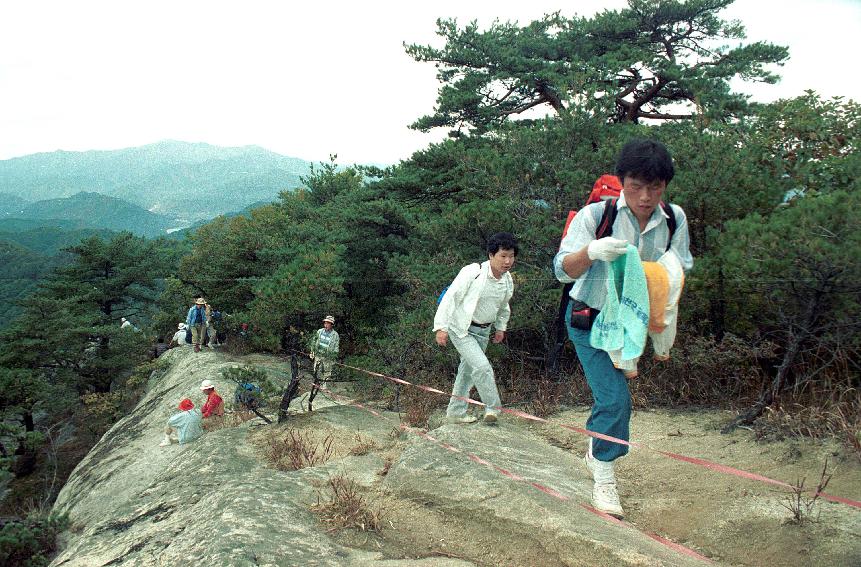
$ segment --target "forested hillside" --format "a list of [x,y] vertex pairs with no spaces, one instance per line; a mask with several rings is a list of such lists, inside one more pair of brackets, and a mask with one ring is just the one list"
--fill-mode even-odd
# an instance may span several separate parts
[[[81,192],[66,198],[42,200],[25,206],[18,216],[24,219],[51,222],[55,220],[71,221],[83,227],[94,229],[105,229],[117,231],[126,230],[143,236],[156,237],[165,235],[169,229],[181,228],[176,220],[163,215],[156,214],[118,198],[110,197],[96,193]],[[0,222],[0,228],[4,223]]]
[[[564,403],[588,400],[571,345],[565,340],[559,364],[552,364],[560,287],[550,267],[568,211],[580,207],[598,175],[613,171],[615,155],[627,140],[640,136],[663,141],[675,159],[676,174],[663,197],[686,210],[695,262],[681,299],[679,333],[670,362],[643,362],[639,378],[630,383],[635,407],[726,407],[740,410],[735,425],[755,426],[760,434],[836,436],[861,454],[861,286],[861,107],[852,100],[822,98],[814,92],[768,104],[752,104],[729,87],[731,78],[775,82],[768,65],[786,60],[786,48],[765,43],[706,50],[700,42],[743,38],[741,24],[722,21],[716,13],[732,1],[631,1],[629,9],[569,20],[555,14],[525,26],[496,23],[486,30],[441,19],[442,49],[410,44],[406,51],[418,61],[436,63],[441,84],[436,106],[412,126],[419,129],[448,128],[451,136],[386,169],[320,164],[272,202],[235,217],[218,217],[181,241],[147,240],[128,233],[87,239],[70,249],[72,261],[44,279],[0,339],[0,392],[4,392],[2,453],[21,478],[46,446],[47,433],[84,399],[97,402],[104,422],[118,416],[126,399],[111,385],[129,377],[157,336],[170,336],[198,294],[227,315],[228,348],[279,353],[302,351],[324,314],[335,315],[345,362],[447,390],[451,377],[450,359],[434,343],[431,331],[437,296],[465,263],[484,260],[483,243],[496,231],[512,231],[520,241],[506,343],[488,348],[505,403],[548,413]],[[234,160],[207,161],[208,147],[161,144],[149,148],[152,167],[98,180],[113,193],[162,210],[186,210],[198,200],[233,210],[292,186],[299,165],[263,153],[247,168]],[[55,172],[95,169],[101,152],[0,161],[0,191],[47,197],[46,183],[73,193],[81,188]],[[193,196],[172,196],[171,177],[222,172],[239,190],[208,198],[216,188],[203,184]],[[405,396],[400,401],[413,425],[423,425],[437,402]],[[379,382],[360,378],[362,395],[388,400],[397,394]],[[44,159],[54,160],[57,170],[37,183],[27,181]],[[132,317],[142,333],[120,332],[119,317]],[[521,114],[536,107],[550,113],[541,118]],[[7,245],[7,254],[27,256],[17,245]],[[241,322],[249,325],[241,340],[236,332]]]
[[128,201],[150,211],[194,221],[213,218],[220,214],[239,210],[257,201],[273,201],[280,191],[294,189],[299,183],[299,177],[308,172],[309,164],[299,159],[287,157],[253,146],[230,148],[173,141],[165,141],[140,147],[111,151],[67,152],[62,151],[32,155],[0,161],[0,191],[30,201],[69,197],[81,192],[94,192]]
[[0,221],[0,265],[5,267],[0,277],[0,329],[4,328],[23,311],[17,302],[35,290],[39,281],[53,270],[72,261],[72,255],[62,251],[66,248],[72,246],[89,237],[96,236],[109,239],[113,231],[89,229],[65,229],[51,226],[6,232],[6,228],[23,228],[22,224],[9,221]]

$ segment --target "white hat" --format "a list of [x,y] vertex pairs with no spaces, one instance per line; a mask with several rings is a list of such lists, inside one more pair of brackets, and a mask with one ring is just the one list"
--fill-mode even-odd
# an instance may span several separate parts
[[121,317],[121,321],[124,322],[127,320],[125,317]]
[[208,389],[215,389],[215,385],[208,379],[204,379],[206,380],[203,380],[200,386],[200,390],[204,391]]
[[178,324],[178,329],[182,330],[186,328],[186,324],[182,322]]
[[334,326],[335,321],[334,317],[331,315],[327,315],[323,320],[323,322],[329,322],[333,324]]
[[196,301],[195,304],[198,305],[205,305],[206,303],[205,299],[203,297],[199,297]]

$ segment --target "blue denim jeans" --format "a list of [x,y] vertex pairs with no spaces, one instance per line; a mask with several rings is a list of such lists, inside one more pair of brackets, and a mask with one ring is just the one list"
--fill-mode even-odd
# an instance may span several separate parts
[[[586,379],[593,396],[592,412],[586,424],[588,430],[628,441],[631,410],[631,399],[627,381],[622,372],[615,368],[607,352],[592,347],[589,340],[590,331],[570,327],[570,306],[566,318],[566,324],[569,337],[574,346],[583,368]],[[612,461],[628,453],[628,446],[600,439],[592,438],[592,456],[601,461]]]

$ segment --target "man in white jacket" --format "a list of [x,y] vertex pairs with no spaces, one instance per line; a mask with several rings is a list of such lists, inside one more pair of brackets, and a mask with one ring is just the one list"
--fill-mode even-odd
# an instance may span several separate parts
[[444,348],[450,339],[460,355],[461,359],[447,411],[448,421],[456,423],[471,423],[477,421],[476,417],[467,414],[468,403],[461,398],[467,398],[474,385],[485,407],[484,423],[490,425],[496,424],[501,403],[492,368],[485,354],[490,337],[491,324],[494,328],[493,343],[503,342],[510,314],[509,302],[513,294],[514,287],[510,272],[519,249],[513,234],[501,232],[491,236],[487,243],[488,260],[480,264],[476,263],[464,266],[441,298],[434,320],[434,329],[437,343]]

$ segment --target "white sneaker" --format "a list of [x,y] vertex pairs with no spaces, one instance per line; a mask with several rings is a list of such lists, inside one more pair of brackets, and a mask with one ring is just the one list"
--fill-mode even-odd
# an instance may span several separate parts
[[606,513],[619,519],[623,519],[624,513],[620,503],[615,483],[598,483],[596,482],[593,487],[592,496],[592,504],[595,509]]
[[449,423],[462,424],[467,424],[476,422],[478,420],[475,416],[467,414],[467,415],[457,417],[449,416],[445,420]]
[[590,438],[588,448],[584,460],[593,477],[592,505],[596,509],[621,519],[624,513],[619,500],[617,489],[613,462],[600,461],[592,456],[592,439]]
[[163,447],[171,445],[171,441],[168,439],[164,439],[159,445],[159,447]]

